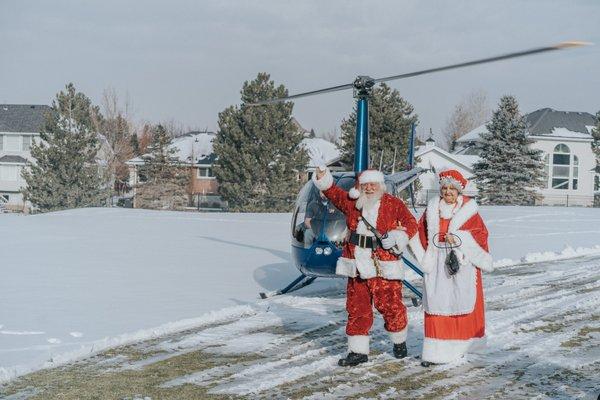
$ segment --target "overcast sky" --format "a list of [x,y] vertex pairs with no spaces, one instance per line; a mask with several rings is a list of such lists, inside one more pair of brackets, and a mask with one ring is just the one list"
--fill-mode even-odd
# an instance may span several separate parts
[[[239,103],[242,81],[253,79],[259,71],[269,72],[274,80],[285,85],[291,93],[351,82],[359,74],[381,77],[568,40],[596,41],[596,46],[559,52],[397,81],[391,83],[415,108],[420,120],[420,132],[441,130],[455,105],[466,95],[475,90],[485,90],[493,107],[503,94],[515,94],[524,113],[548,106],[560,110],[598,112],[600,104],[600,0],[454,1],[293,1],[275,0],[253,1],[147,1],[104,0],[92,1],[50,1],[0,0],[0,103],[50,104],[55,94],[69,81],[99,104],[105,88],[113,88],[122,96],[131,98],[135,120],[157,122],[173,119],[188,127],[216,129],[218,113],[231,104]],[[342,119],[350,113],[354,104],[350,91],[296,100],[294,114],[304,127],[322,132],[338,129]]]

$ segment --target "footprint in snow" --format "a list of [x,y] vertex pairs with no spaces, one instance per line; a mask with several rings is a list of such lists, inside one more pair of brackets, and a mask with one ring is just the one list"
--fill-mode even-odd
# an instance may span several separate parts
[[68,333],[73,337],[75,338],[79,338],[83,336],[83,333],[76,331]]
[[53,344],[57,344],[61,343],[61,340],[57,338],[51,338],[47,339],[47,342]]

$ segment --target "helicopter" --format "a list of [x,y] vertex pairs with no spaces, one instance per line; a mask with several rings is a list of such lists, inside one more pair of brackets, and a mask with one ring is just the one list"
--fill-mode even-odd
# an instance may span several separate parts
[[[302,188],[298,194],[291,222],[291,252],[295,267],[301,272],[300,276],[282,289],[267,293],[261,292],[260,297],[264,299],[270,297],[293,292],[311,284],[318,278],[341,278],[336,272],[336,263],[342,252],[342,244],[347,233],[345,216],[322,196],[310,179]],[[298,98],[352,89],[356,104],[356,127],[354,161],[353,171],[339,172],[333,173],[334,183],[346,191],[355,186],[356,180],[359,173],[369,168],[369,101],[374,86],[379,83],[409,78],[417,76],[532,55],[592,44],[579,41],[569,41],[552,45],[504,54],[470,61],[375,79],[369,76],[360,75],[351,83],[256,102],[249,105],[258,106],[288,101]],[[386,191],[397,196],[404,190],[408,190],[414,206],[413,182],[427,170],[414,166],[414,150],[415,126],[410,130],[408,164],[409,170],[385,175]],[[407,280],[403,280],[403,284],[416,295],[412,300],[413,305],[417,306],[423,294]],[[402,254],[403,263],[423,278],[423,273],[416,262]],[[306,225],[309,214],[310,228]]]

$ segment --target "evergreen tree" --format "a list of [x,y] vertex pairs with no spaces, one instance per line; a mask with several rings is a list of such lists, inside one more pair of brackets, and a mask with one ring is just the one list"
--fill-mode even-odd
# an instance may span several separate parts
[[[414,109],[412,105],[402,98],[397,90],[393,90],[384,83],[375,88],[369,101],[369,144],[370,150],[369,159],[372,166],[378,169],[381,161],[382,172],[389,173],[393,170],[398,171],[407,167],[407,158],[411,125],[418,122],[418,116],[413,113]],[[348,170],[353,170],[357,114],[355,109],[348,118],[343,121],[341,127],[341,145],[338,145],[342,156],[341,161]],[[395,167],[394,167],[394,154],[396,150]]]
[[170,146],[172,138],[161,124],[152,129],[152,139],[149,146],[150,152],[144,159],[145,164],[141,170],[147,181],[140,185],[137,191],[136,205],[143,208],[162,209],[183,209],[189,202],[188,186],[190,182],[190,169],[179,165],[176,156],[177,150]]
[[130,140],[130,145],[134,156],[137,157],[141,155],[139,140],[137,134],[136,135],[135,133],[131,135]]
[[24,170],[22,175],[27,185],[23,192],[26,199],[42,212],[62,209],[102,205],[107,196],[107,189],[101,169],[97,162],[99,143],[97,133],[94,127],[94,122],[100,115],[98,107],[92,105],[91,100],[81,92],[77,92],[73,84],[69,83],[64,91],[59,92],[53,102],[51,111],[47,115],[40,133],[41,141],[32,143],[31,154],[35,161]]
[[[593,140],[591,146],[592,146],[592,150],[595,156],[596,161],[596,165],[595,169],[596,173],[594,176],[594,191],[600,191],[600,134],[600,110],[596,114],[596,127],[591,131]],[[594,207],[600,207],[600,193],[596,193],[594,196]]]
[[591,132],[593,140],[591,146],[596,159],[596,165],[600,167],[600,112],[599,110],[596,114],[596,122],[597,120],[596,126]]
[[544,186],[543,171],[544,166],[541,157],[541,151],[531,148],[532,141],[526,134],[527,125],[524,117],[520,114],[516,99],[511,96],[505,96],[501,98],[498,110],[494,111],[491,122],[486,125],[488,132],[481,135],[482,140],[481,147],[480,161],[474,164],[475,181],[478,188],[481,203],[505,205],[532,205],[537,197],[535,189]]
[[257,101],[286,96],[288,92],[283,85],[276,86],[267,73],[259,73],[256,79],[244,83],[241,92],[242,105],[238,106],[230,106],[219,114],[219,128],[214,143],[214,150],[217,160],[214,169],[214,173],[219,183],[219,192],[223,199],[227,201],[231,210],[257,212],[265,211],[278,212],[289,211],[302,184],[298,176],[306,167],[308,158],[304,149],[299,146],[304,136],[292,123],[292,113],[293,103],[285,102],[259,106],[248,105]]
[[173,162],[175,158],[176,149],[170,147],[172,139],[166,130],[162,125],[158,125],[152,132],[152,139],[150,145],[150,152],[144,159],[145,163],[144,170],[149,181],[156,182],[173,178],[175,175],[175,169]]

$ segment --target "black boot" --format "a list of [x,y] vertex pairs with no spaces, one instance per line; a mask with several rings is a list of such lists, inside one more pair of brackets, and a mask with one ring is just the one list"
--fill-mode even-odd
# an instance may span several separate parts
[[355,366],[361,363],[364,363],[368,361],[368,356],[365,354],[355,353],[350,351],[346,357],[339,360],[338,363],[339,366]]
[[405,342],[398,344],[394,344],[393,349],[393,353],[395,358],[400,359],[405,358],[407,355],[407,349],[406,342]]

